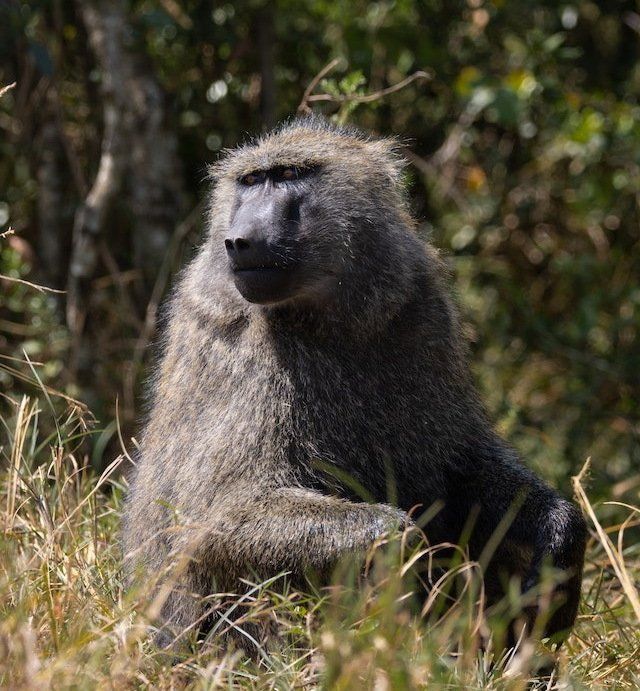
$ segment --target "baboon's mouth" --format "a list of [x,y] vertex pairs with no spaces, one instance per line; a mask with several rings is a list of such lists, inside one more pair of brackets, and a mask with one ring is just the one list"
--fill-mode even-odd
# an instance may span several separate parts
[[273,272],[288,271],[292,267],[276,266],[264,266],[260,266],[250,267],[243,267],[233,268],[233,274],[242,274],[256,272]]
[[252,267],[232,268],[235,287],[247,301],[255,303],[274,303],[287,299],[291,294],[294,282],[293,277],[294,271],[292,266],[259,265]]

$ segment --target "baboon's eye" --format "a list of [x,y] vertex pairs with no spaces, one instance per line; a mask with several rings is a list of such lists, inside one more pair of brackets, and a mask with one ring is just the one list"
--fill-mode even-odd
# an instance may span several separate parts
[[298,168],[294,167],[287,167],[282,170],[281,176],[283,180],[288,181],[295,180],[300,176],[300,172]]
[[265,179],[265,173],[262,171],[255,171],[240,177],[239,182],[243,185],[247,186],[251,186],[262,183]]
[[274,182],[288,182],[297,180],[302,177],[305,171],[301,168],[294,166],[281,166],[283,167],[274,168],[271,174]]

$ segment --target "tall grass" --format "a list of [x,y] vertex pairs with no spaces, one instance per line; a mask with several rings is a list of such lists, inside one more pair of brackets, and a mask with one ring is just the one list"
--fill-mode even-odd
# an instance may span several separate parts
[[[375,550],[367,557],[367,576],[359,579],[346,567],[334,587],[304,593],[280,588],[281,578],[254,585],[240,603],[225,593],[212,594],[208,601],[221,615],[212,636],[193,645],[176,660],[155,649],[151,643],[152,621],[159,602],[150,586],[124,593],[118,544],[119,517],[126,484],[121,473],[124,456],[117,459],[98,477],[79,454],[88,429],[82,409],[71,403],[53,425],[42,425],[42,416],[53,418],[48,402],[25,398],[9,402],[9,413],[2,418],[3,435],[0,483],[0,684],[6,688],[229,688],[269,688],[394,689],[449,688],[524,689],[539,663],[551,658],[558,663],[552,677],[538,683],[541,688],[640,688],[640,548],[625,536],[638,529],[640,508],[622,502],[591,506],[585,487],[586,470],[574,479],[575,492],[591,525],[582,609],[573,634],[557,653],[526,639],[511,656],[493,657],[490,632],[497,630],[508,609],[520,606],[516,594],[491,610],[484,610],[478,566],[462,558],[438,578],[438,587],[420,613],[407,604],[407,590],[412,587],[412,560],[417,557],[403,538]],[[250,659],[222,642],[224,630],[251,622],[268,623],[279,632],[276,643]],[[438,546],[423,555],[425,563],[437,558]],[[242,614],[234,620],[224,615],[233,607]],[[47,438],[40,431],[46,427],[55,429]]]

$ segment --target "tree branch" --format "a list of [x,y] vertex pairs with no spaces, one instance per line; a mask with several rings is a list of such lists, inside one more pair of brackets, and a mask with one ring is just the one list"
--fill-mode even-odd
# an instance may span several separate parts
[[336,95],[327,93],[319,94],[313,94],[314,89],[324,77],[340,63],[342,59],[338,58],[328,63],[311,81],[305,91],[297,110],[298,114],[307,114],[312,112],[310,103],[323,101],[336,103],[342,105],[346,103],[369,103],[401,90],[416,80],[431,80],[433,75],[429,72],[422,70],[417,71],[395,84],[385,88],[366,94],[350,94]]

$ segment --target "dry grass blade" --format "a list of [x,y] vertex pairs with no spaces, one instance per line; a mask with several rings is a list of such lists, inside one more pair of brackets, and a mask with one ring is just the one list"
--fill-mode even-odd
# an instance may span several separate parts
[[11,449],[7,486],[7,495],[5,517],[5,532],[12,530],[14,525],[15,507],[20,468],[24,453],[24,447],[30,425],[37,412],[37,405],[35,401],[31,401],[24,395],[19,405],[15,425],[15,432]]
[[[98,478],[74,456],[82,411],[73,404],[57,416],[58,434],[37,439],[50,403],[22,398],[11,407],[11,418],[1,419],[9,441],[4,448],[6,463],[0,473],[0,512],[6,529],[0,533],[0,651],[0,688],[206,688],[251,689],[284,688],[382,688],[394,691],[432,688],[526,689],[534,666],[545,654],[527,637],[516,650],[495,660],[489,633],[502,613],[486,609],[478,565],[461,552],[447,571],[440,569],[447,545],[409,546],[406,536],[383,541],[369,558],[366,579],[358,570],[324,591],[283,590],[281,580],[248,582],[245,594],[215,592],[206,597],[207,610],[217,621],[206,641],[197,642],[194,628],[177,634],[188,646],[175,660],[152,647],[153,622],[167,594],[161,583],[171,584],[188,562],[175,564],[176,570],[141,584],[140,590],[124,593],[117,539],[123,484],[117,478],[118,457]],[[597,520],[578,477],[576,491],[599,536],[591,545],[587,569],[587,601],[574,633],[561,653],[563,665],[542,687],[554,691],[577,687],[638,688],[637,589],[631,576],[640,565],[631,561],[633,548],[625,550],[626,564],[622,561],[622,536],[630,523],[619,512],[636,517],[640,509],[627,503],[609,507],[616,515],[605,527]],[[246,638],[267,622],[278,629],[278,646],[267,648],[255,637],[256,660],[224,647],[227,635]],[[411,573],[424,564],[434,586],[423,617],[410,607],[407,595],[418,586]],[[617,528],[617,547],[606,537],[611,525]],[[617,577],[607,580],[610,560]],[[56,410],[65,403],[53,400]]]
[[615,546],[600,523],[590,502],[582,486],[582,480],[588,471],[591,459],[587,459],[579,474],[573,478],[573,486],[577,499],[589,517],[595,529],[601,544],[605,551],[637,618],[640,624],[640,597],[637,588],[627,570],[621,550],[617,550]]

